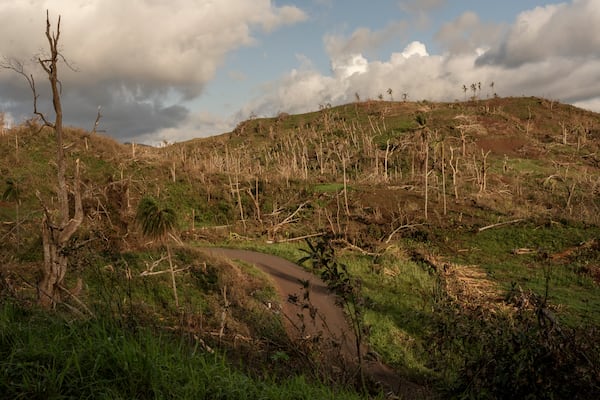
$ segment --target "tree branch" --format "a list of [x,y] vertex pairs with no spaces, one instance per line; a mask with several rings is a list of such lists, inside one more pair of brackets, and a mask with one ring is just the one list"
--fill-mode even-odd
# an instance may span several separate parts
[[36,88],[35,80],[33,74],[27,74],[25,71],[24,63],[16,59],[5,59],[0,65],[1,68],[8,69],[13,71],[22,76],[27,82],[32,92],[33,98],[33,113],[39,117],[42,121],[44,126],[52,128],[56,127],[54,124],[47,120],[45,114],[39,111],[37,105],[37,101],[39,97]]

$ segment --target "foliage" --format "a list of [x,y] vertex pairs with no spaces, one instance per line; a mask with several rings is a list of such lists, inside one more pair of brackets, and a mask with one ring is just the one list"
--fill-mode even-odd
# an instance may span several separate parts
[[470,399],[524,398],[533,399],[552,399],[557,398],[586,399],[597,398],[600,394],[600,349],[598,345],[600,334],[596,328],[576,329],[562,327],[549,317],[548,311],[540,308],[536,313],[522,308],[515,314],[490,314],[482,310],[467,312],[448,303],[441,302],[434,315],[436,327],[430,336],[433,354],[432,367],[440,371],[444,380],[442,387],[451,398]]
[[6,181],[6,188],[2,195],[2,199],[8,201],[18,201],[18,200],[20,196],[20,190],[18,185],[15,180],[11,178],[7,178]]
[[363,388],[365,388],[365,382],[362,367],[363,362],[362,345],[365,332],[365,326],[363,316],[363,298],[361,294],[361,281],[349,274],[347,266],[337,261],[330,237],[321,237],[314,243],[307,239],[306,242],[309,248],[303,251],[308,254],[297,262],[302,264],[309,262],[312,269],[319,273],[321,278],[326,284],[329,289],[338,296],[340,304],[343,306],[350,319],[355,341],[356,350],[360,371],[360,376]]
[[151,238],[162,239],[176,227],[176,214],[173,209],[166,207],[161,207],[155,199],[150,197],[144,197],[140,202],[137,209],[136,220],[141,226],[143,234]]
[[133,331],[113,324],[108,320],[100,319],[68,322],[54,316],[23,308],[11,303],[3,303],[0,307],[0,391],[3,397],[16,399],[81,398],[139,399],[160,398],[197,399],[291,399],[337,398],[346,399],[359,398],[354,394],[344,391],[338,393],[321,385],[308,383],[301,375],[278,381],[272,376],[258,381],[228,366],[223,356],[208,354],[196,345],[180,338],[142,328]]
[[[511,366],[526,370],[536,362],[543,373],[553,376],[552,364],[588,368],[561,353],[544,359],[557,348],[582,349],[593,362],[599,351],[583,339],[600,323],[600,271],[597,245],[583,246],[599,236],[600,206],[598,191],[599,115],[539,98],[491,99],[474,102],[436,103],[364,101],[305,114],[255,119],[243,123],[232,133],[157,148],[120,144],[108,138],[71,128],[65,129],[65,156],[70,160],[66,175],[73,176],[73,160],[80,158],[86,220],[67,250],[72,251],[74,274],[84,277],[84,289],[80,297],[93,311],[128,315],[119,324],[132,330],[165,325],[207,333],[221,311],[220,289],[226,284],[233,303],[228,324],[232,332],[280,344],[272,355],[252,342],[246,351],[265,362],[246,365],[247,369],[272,370],[274,358],[285,371],[301,371],[288,348],[273,339],[283,332],[260,305],[274,293],[264,289],[265,281],[252,279],[244,268],[243,280],[231,265],[216,263],[178,248],[173,255],[182,303],[180,310],[172,306],[167,274],[150,277],[139,275],[162,258],[157,249],[141,251],[132,230],[137,203],[144,209],[150,192],[156,202],[143,213],[155,222],[146,231],[159,233],[182,227],[181,238],[205,246],[219,243],[277,253],[293,261],[314,251],[322,255],[314,261],[330,266],[328,274],[342,294],[360,288],[358,307],[372,347],[385,362],[418,382],[438,384],[444,394],[476,398],[478,391],[500,394],[507,384],[500,379],[533,382],[535,373],[516,374]],[[12,293],[33,293],[17,276],[24,275],[27,283],[37,281],[32,269],[41,257],[39,230],[40,210],[35,190],[48,200],[56,194],[53,186],[55,137],[32,120],[7,130],[0,142],[0,173],[18,183],[20,211],[5,201],[0,204],[0,273]],[[551,271],[549,300],[567,340],[544,343],[534,312],[525,310],[517,316],[491,314],[438,303],[444,292],[442,269],[445,262],[479,267],[501,293],[515,285],[526,293],[544,291],[546,267]],[[425,150],[418,138],[419,124],[425,124],[431,134],[429,173],[429,220],[423,221]],[[316,234],[335,234],[336,250],[319,249],[319,241],[310,241],[314,248],[299,254],[296,238]],[[436,255],[442,261],[437,270],[410,259],[414,249]],[[489,152],[486,190],[480,193],[481,151]],[[481,227],[518,218],[524,222],[478,232]],[[592,388],[592,381],[573,376],[573,381]],[[70,276],[65,287],[74,287],[78,276]],[[516,254],[519,249],[531,250],[532,254]],[[10,185],[3,179],[0,194]],[[265,239],[280,243],[265,245]]]

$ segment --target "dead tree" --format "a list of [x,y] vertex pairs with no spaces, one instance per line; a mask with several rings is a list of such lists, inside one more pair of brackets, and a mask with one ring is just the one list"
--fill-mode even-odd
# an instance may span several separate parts
[[53,108],[55,112],[54,123],[42,112],[38,110],[37,103],[38,95],[33,74],[27,74],[21,62],[12,61],[2,66],[17,72],[26,79],[32,91],[33,97],[33,113],[40,118],[44,126],[54,130],[56,145],[57,184],[57,209],[51,211],[42,199],[40,193],[36,193],[44,210],[41,227],[42,233],[44,260],[41,279],[38,284],[38,298],[41,305],[47,308],[54,306],[61,299],[61,292],[67,292],[63,285],[68,265],[68,245],[72,237],[83,221],[83,212],[81,198],[79,172],[79,159],[76,163],[73,187],[74,213],[70,216],[69,193],[66,174],[67,169],[63,139],[63,113],[61,101],[61,84],[58,74],[58,65],[60,60],[66,61],[59,50],[60,28],[61,17],[58,17],[56,31],[52,32],[48,10],[47,13],[45,34],[49,47],[49,56],[38,57],[38,62],[47,76],[51,87]]

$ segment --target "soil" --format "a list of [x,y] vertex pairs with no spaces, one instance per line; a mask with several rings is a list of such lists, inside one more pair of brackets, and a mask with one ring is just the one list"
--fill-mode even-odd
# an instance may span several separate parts
[[[214,248],[208,248],[204,250],[214,256],[221,256],[253,264],[264,272],[268,274],[273,281],[281,300],[281,311],[284,315],[286,323],[286,329],[291,339],[303,340],[320,334],[323,338],[339,342],[342,355],[349,362],[356,362],[356,355],[355,336],[347,321],[342,308],[337,305],[336,296],[329,291],[324,282],[314,275],[297,265],[279,257],[251,251],[234,249]],[[401,377],[390,367],[375,359],[369,359],[364,361],[365,374],[370,380],[379,384],[385,391],[393,393],[404,399],[426,399],[434,397],[429,389]],[[302,300],[305,291],[302,282],[309,282],[310,304],[317,309],[316,318],[311,318],[310,309],[298,307],[297,302],[290,301],[297,298]],[[361,350],[364,355],[369,346],[362,344]]]

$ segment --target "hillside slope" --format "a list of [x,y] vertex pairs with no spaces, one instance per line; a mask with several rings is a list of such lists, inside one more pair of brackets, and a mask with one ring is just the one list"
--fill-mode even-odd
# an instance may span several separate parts
[[[599,390],[599,371],[584,359],[565,357],[564,348],[586,356],[589,362],[600,358],[598,347],[587,348],[579,335],[594,335],[600,320],[600,115],[545,99],[525,97],[450,103],[368,101],[336,107],[325,106],[318,112],[244,121],[233,132],[158,148],[121,143],[71,127],[67,132],[66,146],[71,169],[75,159],[81,160],[85,221],[73,241],[68,284],[79,291],[60,312],[87,312],[80,304],[125,318],[127,324],[141,324],[200,337],[208,347],[219,346],[234,354],[241,338],[247,339],[239,356],[247,366],[274,365],[295,354],[283,370],[291,374],[311,372],[327,381],[337,374],[304,358],[311,351],[277,340],[283,329],[261,305],[275,295],[266,288],[265,278],[251,268],[204,258],[193,247],[214,245],[251,248],[283,255],[293,262],[300,258],[305,236],[314,241],[326,240],[360,285],[362,313],[373,351],[405,376],[455,397],[480,387],[497,394],[516,376],[503,375],[511,362],[538,364],[542,353],[586,375],[570,379],[592,393]],[[8,131],[0,139],[0,194],[0,276],[2,296],[28,305],[35,300],[35,284],[42,255],[39,228],[42,210],[36,192],[45,204],[52,204],[55,189],[52,135],[31,121]],[[170,279],[164,274],[152,279],[153,268],[165,268],[164,246],[144,239],[134,219],[138,202],[149,195],[176,212],[179,224],[173,239],[181,308],[173,305]],[[555,371],[541,368],[523,378],[522,389],[537,379],[553,379]],[[495,335],[499,326],[509,326],[502,334]]]

